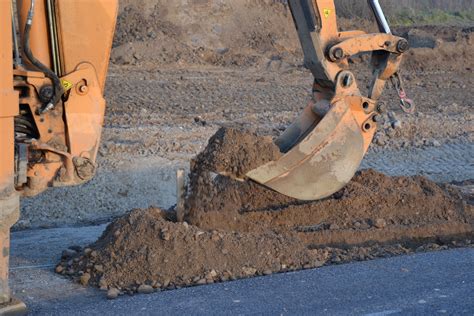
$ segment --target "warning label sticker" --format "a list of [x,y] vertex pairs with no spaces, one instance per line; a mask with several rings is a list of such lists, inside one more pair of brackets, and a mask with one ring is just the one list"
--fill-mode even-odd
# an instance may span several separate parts
[[66,80],[62,79],[61,78],[61,83],[65,92],[69,90],[73,87],[73,84],[70,82]]
[[331,15],[332,11],[331,9],[323,9],[323,13],[325,17],[326,18],[327,18]]

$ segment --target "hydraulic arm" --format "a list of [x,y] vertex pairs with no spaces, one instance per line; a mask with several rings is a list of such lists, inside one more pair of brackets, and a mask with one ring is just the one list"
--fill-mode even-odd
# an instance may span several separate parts
[[[404,39],[391,34],[389,26],[377,0],[369,1],[382,33],[367,34],[361,31],[340,32],[338,28],[334,0],[288,0],[304,54],[304,63],[314,76],[313,94],[312,99],[297,120],[277,139],[276,143],[285,155],[277,161],[273,161],[249,172],[246,177],[281,193],[302,200],[314,200],[326,197],[336,192],[351,180],[358,168],[374,136],[382,109],[377,103],[388,79],[398,84],[402,108],[407,111],[413,111],[413,105],[404,92],[401,83],[398,71],[403,55],[409,48],[408,42]],[[348,59],[353,55],[372,52],[373,77],[367,97],[361,94],[355,75],[350,71]]]

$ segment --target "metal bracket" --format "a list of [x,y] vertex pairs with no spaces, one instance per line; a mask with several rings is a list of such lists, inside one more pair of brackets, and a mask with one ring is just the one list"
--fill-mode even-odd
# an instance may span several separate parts
[[23,184],[27,183],[27,176],[28,154],[28,144],[19,143],[15,145],[15,186],[18,187],[22,186]]

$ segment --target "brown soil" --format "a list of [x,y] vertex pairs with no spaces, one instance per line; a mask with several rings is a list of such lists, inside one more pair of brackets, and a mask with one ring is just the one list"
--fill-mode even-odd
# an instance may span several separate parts
[[258,137],[256,133],[249,132],[236,129],[222,127],[210,139],[204,151],[197,155],[197,157],[191,161],[191,168],[192,174],[201,174],[207,171],[232,174],[237,177],[242,177],[249,171],[267,162],[278,159],[281,155],[279,149],[273,142],[272,138],[268,136]]
[[[191,161],[188,197],[186,201],[187,214],[191,217],[204,211],[222,210],[226,211],[230,209],[240,211],[246,208],[268,208],[271,203],[279,203],[292,200],[275,192],[269,191],[251,182],[242,182],[231,178],[243,178],[247,172],[270,161],[278,159],[281,155],[279,149],[273,142],[271,137],[259,137],[255,134],[230,128],[220,128],[215,135],[211,137],[206,148],[196,158]],[[216,173],[228,175],[228,177],[215,174]]]
[[[186,223],[177,223],[172,220],[173,212],[165,212],[158,209],[135,210],[111,223],[98,241],[88,248],[65,251],[56,272],[75,278],[82,283],[108,289],[118,289],[124,293],[146,293],[158,288],[166,289],[228,280],[285,271],[318,267],[322,265],[398,255],[417,251],[445,249],[449,246],[470,245],[473,236],[474,208],[462,200],[461,194],[450,186],[442,187],[421,177],[389,177],[371,170],[366,170],[358,173],[350,184],[330,198],[317,202],[301,203],[282,196],[251,183],[244,183],[221,176],[211,176],[205,181],[190,182],[189,197],[186,204],[189,212]],[[272,159],[279,154],[266,138],[235,130],[221,129],[210,141],[208,148],[194,161],[190,179],[203,178],[209,171],[217,169],[244,172],[257,163]],[[241,152],[246,143],[246,162],[221,159]]]
[[[188,0],[171,2],[162,0],[122,0],[112,55],[112,60],[119,65],[129,64],[144,66],[169,65],[192,66],[201,65],[244,67],[250,66],[275,70],[290,68],[302,64],[302,54],[288,6],[278,0],[252,1],[237,0],[229,2],[206,0]],[[462,71],[473,67],[474,54],[473,50],[472,27],[434,26],[393,27],[394,33],[408,38],[413,48],[407,55],[404,69],[420,71],[425,70],[453,70]],[[374,21],[362,19],[352,20],[340,18],[338,22],[340,30],[361,29],[367,32],[377,31]]]
[[272,56],[294,52],[297,47],[297,41],[288,8],[277,1],[244,1],[240,0],[227,2],[202,0],[168,1],[160,0],[142,0],[136,1],[122,0],[114,44],[115,48],[111,59],[118,64],[179,64],[231,66],[245,66],[269,62]]

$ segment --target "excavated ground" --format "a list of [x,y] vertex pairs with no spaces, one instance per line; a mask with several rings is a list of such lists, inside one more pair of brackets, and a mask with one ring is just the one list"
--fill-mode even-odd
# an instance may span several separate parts
[[[459,183],[465,191],[457,191],[453,186],[436,184],[421,177],[390,177],[371,170],[360,171],[348,186],[330,198],[318,202],[302,203],[282,196],[254,184],[217,175],[210,170],[241,176],[246,171],[280,155],[269,138],[230,129],[220,129],[205,150],[192,161],[186,204],[186,223],[176,223],[174,210],[165,211],[174,201],[174,169],[187,166],[189,159],[202,150],[204,141],[223,126],[255,127],[260,134],[276,136],[294,119],[309,97],[312,77],[302,66],[302,56],[288,9],[280,0],[246,1],[185,0],[172,2],[161,0],[122,0],[106,94],[109,103],[99,161],[101,168],[94,181],[80,188],[62,188],[23,202],[22,228],[107,221],[116,217],[98,241],[85,248],[74,246],[64,251],[56,272],[84,284],[107,290],[110,298],[126,293],[149,293],[157,290],[210,283],[339,263],[462,246],[472,246],[474,217],[472,183]],[[471,26],[427,26],[412,28],[394,28],[395,33],[407,37],[413,49],[407,54],[403,67],[406,87],[417,103],[418,113],[412,117],[400,114],[394,92],[389,89],[382,100],[404,123],[395,125],[387,116],[380,127],[364,164],[398,175],[423,173],[438,181],[472,179],[472,157],[473,125],[472,104],[473,30]],[[371,74],[363,67],[368,58],[361,56],[351,60],[363,87]],[[375,29],[370,22],[341,21],[341,28]],[[122,215],[134,206],[142,208]],[[145,208],[153,204],[163,208]]]
[[186,222],[176,223],[173,210],[165,211],[155,208],[135,210],[112,222],[97,242],[84,249],[72,247],[64,251],[56,272],[73,278],[84,285],[92,285],[108,291],[109,299],[124,293],[150,293],[157,290],[212,283],[280,272],[311,268],[332,264],[405,254],[415,251],[436,250],[460,246],[470,246],[474,233],[474,207],[463,199],[462,193],[450,186],[441,186],[422,177],[389,177],[371,170],[360,171],[344,189],[325,200],[305,203],[293,200],[249,182],[242,182],[210,172],[215,171],[239,175],[261,163],[274,159],[280,154],[269,138],[234,129],[222,128],[210,140],[206,149],[193,160],[186,202]]

